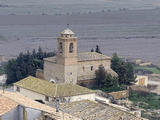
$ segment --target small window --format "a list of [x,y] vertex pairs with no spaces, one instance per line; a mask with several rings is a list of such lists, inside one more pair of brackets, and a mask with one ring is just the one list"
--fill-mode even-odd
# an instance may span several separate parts
[[20,92],[20,88],[18,86],[16,89],[17,92]]
[[47,96],[45,96],[45,101],[49,101],[49,97]]
[[93,66],[91,66],[91,71],[93,71]]
[[72,53],[73,51],[73,43],[70,43],[69,48],[69,52]]
[[83,72],[85,72],[85,67],[83,65],[82,70],[83,68]]
[[62,42],[60,42],[59,47],[59,52],[62,53],[63,51],[63,47]]

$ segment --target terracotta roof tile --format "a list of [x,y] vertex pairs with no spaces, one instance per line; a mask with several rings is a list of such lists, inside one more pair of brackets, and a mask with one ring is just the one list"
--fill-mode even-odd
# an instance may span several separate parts
[[58,118],[55,120],[61,120],[62,117],[65,117],[65,120],[81,120],[73,116],[66,113],[60,112],[62,111],[56,112],[56,109],[44,104],[42,104],[38,102],[31,100],[31,99],[20,94],[15,92],[11,92],[5,91],[4,94],[1,90],[0,92],[0,115],[5,113],[9,111],[13,108],[17,106],[18,104],[23,106],[35,109],[41,110],[48,113],[52,114],[55,117],[53,118]]
[[97,60],[110,59],[111,59],[111,58],[103,54],[100,54],[96,52],[81,52],[83,53],[78,53],[78,61],[84,61]]
[[0,116],[8,112],[14,108],[18,106],[18,104],[12,100],[3,96],[0,96]]

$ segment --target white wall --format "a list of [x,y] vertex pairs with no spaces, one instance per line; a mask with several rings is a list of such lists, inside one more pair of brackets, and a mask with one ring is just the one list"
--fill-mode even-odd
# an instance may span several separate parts
[[19,114],[18,110],[19,112],[18,106],[16,107],[10,111],[3,115],[2,115],[1,119],[4,120],[17,120],[17,118],[19,118],[18,114]]
[[[45,95],[41,94],[38,93],[30,90],[25,89],[20,87],[20,92],[17,93],[19,93],[27,97],[32,99],[33,100],[42,100],[42,101],[47,103],[47,101],[45,101]],[[16,86],[14,86],[14,91],[17,92],[16,89]],[[49,97],[49,101],[53,100],[52,99],[52,98],[48,96]]]
[[67,101],[69,98],[71,103],[72,102],[84,100],[88,100],[95,101],[95,93],[91,93],[91,94],[80,95],[76,96],[66,97]]
[[144,78],[145,80],[145,86],[149,85],[148,84],[148,76],[142,75],[137,75],[136,81],[138,81],[134,84],[139,85],[139,80]]

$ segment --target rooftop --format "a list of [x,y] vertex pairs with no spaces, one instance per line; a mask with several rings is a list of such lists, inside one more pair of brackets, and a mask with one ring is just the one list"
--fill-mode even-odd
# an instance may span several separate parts
[[18,104],[12,100],[3,96],[0,96],[0,116],[8,112],[14,108],[18,106]]
[[141,118],[137,117],[132,114],[131,114],[128,112],[123,111],[121,110],[108,105],[103,104],[91,101],[85,100],[83,101],[74,102],[70,103],[62,104],[61,103],[60,108],[64,110],[63,111],[68,113],[72,115],[82,119],[85,120],[121,120],[119,119],[128,120],[143,120],[143,118]]
[[85,61],[89,60],[87,61],[94,60],[98,60],[107,59],[111,59],[111,58],[103,54],[102,54],[95,52],[81,52],[83,53],[78,53],[78,61]]
[[[110,57],[103,54],[100,54],[96,52],[80,52],[82,53],[77,53],[78,60],[79,62],[84,61],[90,61],[97,60],[101,60],[112,59]],[[52,57],[45,58],[43,59],[50,62],[54,62],[55,64],[56,60],[56,56]]]
[[19,105],[23,105],[23,106],[35,109],[41,110],[48,113],[53,114],[51,115],[55,117],[53,118],[58,118],[55,120],[62,120],[59,118],[64,117],[65,117],[66,120],[74,119],[75,120],[79,120],[79,119],[70,115],[66,113],[58,112],[57,114],[56,109],[44,104],[42,104],[24,96],[16,92],[11,92],[5,91],[3,94],[3,91],[0,91],[0,115],[9,111],[13,108],[17,106],[19,103]]
[[79,95],[86,94],[94,93],[95,92],[87,88],[79,86],[80,85],[76,85],[64,83],[56,84],[43,80],[41,80],[41,79],[30,76],[28,77],[23,79],[13,84],[15,85],[23,88],[28,89],[41,94],[52,97],[60,97],[75,96]]

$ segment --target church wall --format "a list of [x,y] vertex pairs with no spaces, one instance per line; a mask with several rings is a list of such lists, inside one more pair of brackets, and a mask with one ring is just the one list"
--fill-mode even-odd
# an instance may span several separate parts
[[[95,61],[86,61],[78,62],[78,80],[82,80],[93,79],[95,78],[95,71],[98,69],[99,65],[103,64],[103,65],[105,68],[106,69],[110,68],[110,60],[99,60]],[[91,70],[91,68],[93,65],[93,70]]]
[[56,80],[57,83],[61,83],[64,82],[64,76],[65,78],[64,73],[64,66],[59,64],[57,64],[47,61],[45,61],[44,64],[44,78],[49,81],[52,79]]
[[69,65],[65,66],[65,82],[67,83],[71,83],[76,84],[77,82],[77,65]]

